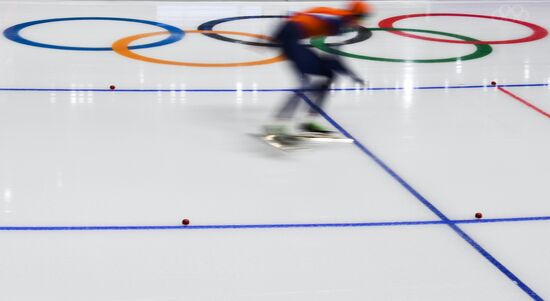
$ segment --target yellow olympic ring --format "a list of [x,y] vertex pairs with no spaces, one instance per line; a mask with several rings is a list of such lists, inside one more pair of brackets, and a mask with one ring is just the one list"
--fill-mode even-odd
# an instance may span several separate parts
[[[201,67],[224,67],[247,66],[252,66],[268,64],[283,61],[285,58],[283,54],[272,58],[262,60],[236,63],[199,63],[175,61],[165,60],[148,57],[138,54],[129,49],[129,45],[133,42],[140,39],[160,35],[167,34],[170,32],[164,31],[160,32],[156,32],[134,35],[119,40],[112,44],[112,48],[115,52],[123,56],[137,60],[154,63],[180,66]],[[197,30],[185,30],[185,33],[210,33],[246,36],[270,41],[273,39],[264,35],[241,32],[227,31]]]

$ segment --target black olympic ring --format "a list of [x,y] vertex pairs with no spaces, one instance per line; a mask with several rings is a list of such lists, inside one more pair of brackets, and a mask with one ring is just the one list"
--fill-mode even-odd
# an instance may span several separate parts
[[[258,15],[256,16],[241,16],[225,18],[214,20],[209,21],[202,24],[198,26],[197,30],[213,30],[214,26],[226,22],[247,19],[279,18],[289,18],[285,15]],[[202,33],[205,35],[212,38],[228,42],[237,43],[241,44],[254,46],[275,47],[280,47],[280,44],[276,43],[262,42],[258,42],[248,41],[236,39],[213,33]],[[341,42],[331,43],[327,43],[330,47],[334,47],[352,44],[357,43],[364,41],[368,39],[372,36],[372,32],[368,29],[364,27],[360,26],[356,30],[357,34],[355,37],[345,40]],[[315,47],[312,45],[307,43],[306,47]]]

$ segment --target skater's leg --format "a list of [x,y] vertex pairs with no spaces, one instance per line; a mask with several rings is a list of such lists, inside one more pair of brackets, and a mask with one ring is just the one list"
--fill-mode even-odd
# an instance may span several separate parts
[[[300,97],[296,93],[292,93],[287,100],[279,110],[276,114],[276,119],[283,120],[291,120],[295,113],[297,108],[301,102]],[[300,74],[302,84],[300,89],[308,89],[309,85],[309,80],[304,74]]]
[[[294,62],[295,68],[300,74],[305,74],[324,78],[320,81],[303,83],[303,89],[306,91],[311,91],[313,103],[321,108],[323,107],[327,93],[335,77],[336,73],[345,68],[337,60],[319,56],[319,55],[308,48],[301,45],[297,47],[292,47],[292,51],[286,55],[292,58],[290,59]],[[318,114],[314,109],[310,108],[309,113],[314,115]]]
[[[321,57],[316,53],[310,49],[299,43],[299,38],[298,29],[292,24],[285,24],[276,36],[276,40],[280,43],[284,54],[293,64],[295,73],[299,76],[302,82],[302,89],[307,90],[314,90],[313,102],[319,107],[323,107],[328,89],[332,82],[335,75],[331,68],[331,63]],[[267,130],[275,130],[279,132],[288,127],[288,122],[292,119],[301,100],[297,95],[293,93],[275,115],[276,121],[273,127]],[[322,83],[311,84],[305,74],[312,75],[321,76],[325,78]],[[309,113],[312,115],[318,115],[316,110],[310,108]],[[317,130],[321,130],[318,126]]]
[[[299,31],[295,24],[290,23],[286,23],[280,27],[274,36],[275,37],[275,41],[279,43],[283,54],[293,63],[293,71],[302,81],[302,85],[304,85],[305,76],[304,75],[296,62],[300,55],[300,47],[302,47],[299,43],[300,38]],[[274,119],[271,123],[264,126],[264,130],[267,134],[282,135],[287,136],[291,135],[291,123],[297,108],[301,101],[294,92],[285,101],[281,107],[274,113]]]
[[324,133],[334,133],[331,129],[327,128],[317,121],[319,114],[319,110],[323,110],[326,100],[329,89],[335,78],[335,73],[328,65],[323,63],[320,67],[320,71],[318,75],[326,77],[320,82],[311,85],[312,93],[311,99],[314,105],[309,107],[307,120],[300,126],[302,130],[307,132]]
[[276,119],[281,120],[291,120],[299,104],[300,100],[295,93],[292,93],[288,98],[283,105],[277,112],[275,116]]
[[[264,126],[264,131],[268,134],[284,135],[287,136],[292,135],[293,121],[294,116],[298,107],[302,101],[299,96],[295,93],[290,93],[287,99],[281,107],[276,113],[272,122],[268,125]],[[302,84],[301,89],[304,89],[308,87],[308,78],[301,74],[301,78]]]
[[[322,80],[322,82],[312,85],[311,88],[313,91],[313,95],[312,100],[316,107],[323,110],[326,99],[327,94],[332,83],[334,79],[334,73],[331,71],[326,73],[326,79]],[[310,106],[308,113],[312,116],[316,116],[320,113],[314,108]]]

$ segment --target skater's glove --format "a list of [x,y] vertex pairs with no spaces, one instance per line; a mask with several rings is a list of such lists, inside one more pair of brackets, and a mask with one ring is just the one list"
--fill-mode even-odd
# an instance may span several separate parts
[[352,77],[352,79],[353,81],[361,86],[365,86],[365,82],[362,78],[356,77]]

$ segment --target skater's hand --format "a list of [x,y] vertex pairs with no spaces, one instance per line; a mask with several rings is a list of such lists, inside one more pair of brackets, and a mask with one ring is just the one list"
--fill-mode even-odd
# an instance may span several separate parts
[[362,78],[356,77],[352,77],[352,79],[353,81],[361,86],[365,86],[365,82]]

